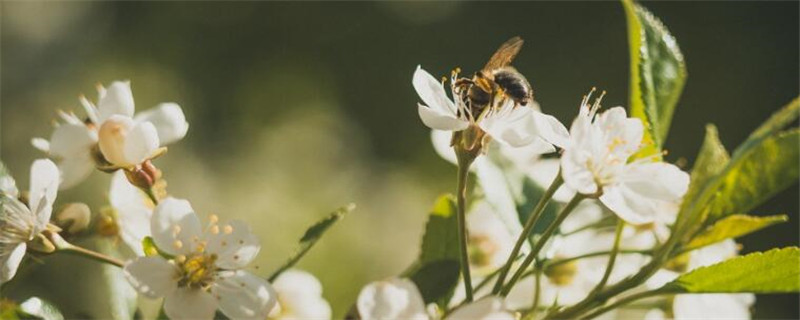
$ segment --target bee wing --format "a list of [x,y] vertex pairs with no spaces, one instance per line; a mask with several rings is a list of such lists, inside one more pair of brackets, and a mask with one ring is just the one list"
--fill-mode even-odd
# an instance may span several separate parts
[[484,72],[488,73],[493,70],[509,65],[518,53],[520,50],[524,41],[519,37],[517,36],[510,39],[501,45],[498,49],[492,56],[487,63],[483,69]]

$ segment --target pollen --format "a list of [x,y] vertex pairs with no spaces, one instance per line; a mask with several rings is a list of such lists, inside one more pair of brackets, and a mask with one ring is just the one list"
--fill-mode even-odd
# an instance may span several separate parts
[[233,227],[229,225],[225,225],[223,228],[223,232],[226,234],[231,234],[233,231]]
[[182,241],[179,240],[175,240],[173,244],[173,245],[176,249],[180,249],[184,246],[183,245]]
[[212,227],[211,225],[210,232],[213,234],[219,234],[220,230],[219,231],[219,226],[215,225],[213,225]]

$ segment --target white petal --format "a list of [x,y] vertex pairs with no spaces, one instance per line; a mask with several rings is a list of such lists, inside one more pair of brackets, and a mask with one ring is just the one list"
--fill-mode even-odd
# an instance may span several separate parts
[[48,140],[41,138],[36,137],[31,139],[31,144],[37,149],[44,152],[49,153],[50,151],[50,143]]
[[158,148],[160,143],[157,131],[154,125],[149,122],[142,122],[135,125],[130,132],[125,143],[124,154],[129,163],[138,164],[151,157]]
[[93,171],[95,167],[94,161],[92,160],[90,155],[88,153],[78,157],[64,158],[58,165],[62,181],[59,187],[62,190],[75,186],[87,178]]
[[120,234],[123,241],[139,256],[143,255],[143,251],[141,243],[145,236],[151,236],[150,227],[150,219],[152,215],[152,210],[149,206],[151,203],[144,193],[130,183],[125,175],[123,171],[118,171],[113,175],[109,194],[109,201],[111,205],[117,212],[118,223],[121,229]]
[[322,294],[322,286],[318,279],[310,273],[296,269],[291,269],[282,273],[273,283],[273,287],[279,294],[288,293],[295,293],[312,296]]
[[452,132],[448,131],[436,130],[431,130],[431,138],[434,149],[437,154],[444,159],[454,164],[457,164],[457,160],[455,152],[453,148],[450,144],[452,139]]
[[159,249],[174,255],[188,253],[192,251],[201,239],[202,229],[200,222],[190,204],[187,200],[179,199],[168,197],[160,202],[155,208],[151,221],[151,231],[155,242]]
[[14,277],[21,262],[26,252],[26,243],[19,243],[12,247],[4,247],[8,244],[0,244],[0,252],[4,253],[0,257],[0,285],[10,280]]
[[565,148],[569,140],[569,133],[564,125],[554,117],[540,112],[534,111],[532,113],[532,117],[536,125],[536,130],[541,137],[548,142],[561,148]]
[[137,114],[135,118],[136,122],[151,122],[156,128],[161,145],[165,145],[182,139],[188,131],[189,125],[180,106],[175,103],[163,103],[153,108]]
[[166,295],[164,302],[164,310],[169,319],[174,320],[199,320],[212,319],[218,306],[218,301],[209,293],[203,290],[187,288],[179,288]]
[[275,291],[267,281],[248,272],[239,270],[221,273],[219,278],[212,287],[211,292],[215,298],[219,301],[219,308],[225,315],[232,319],[265,319],[269,313],[275,306],[277,302]]
[[418,107],[418,112],[421,119],[424,124],[432,129],[450,131],[458,131],[466,129],[469,125],[470,122],[459,119],[453,114],[441,111],[419,104]]
[[57,127],[51,136],[49,147],[50,154],[61,158],[70,158],[79,157],[90,154],[92,148],[98,140],[97,131],[93,130],[81,123],[82,124],[62,124]]
[[239,269],[244,267],[253,260],[260,250],[260,244],[258,239],[251,231],[249,226],[242,221],[235,220],[223,225],[219,225],[219,233],[208,235],[208,242],[206,251],[217,255],[216,265],[223,269]]
[[362,320],[383,319],[427,319],[425,305],[421,295],[415,284],[407,279],[390,279],[385,281],[379,281],[371,283],[364,287],[359,294],[357,301],[357,309]]
[[516,319],[513,313],[507,310],[502,299],[495,297],[487,297],[457,309],[446,319],[459,320],[457,319],[468,320],[512,320]]
[[[539,159],[529,165],[524,169],[528,176],[542,188],[547,189],[552,183],[560,172],[560,163],[559,159]],[[575,190],[567,186],[563,185],[557,189],[557,190],[553,196],[553,199],[560,202],[567,202],[575,195]]]
[[519,107],[512,109],[512,106],[504,106],[500,113],[488,116],[479,122],[479,126],[485,131],[494,139],[506,145],[514,147],[521,147],[531,144],[538,136],[535,125],[531,120],[531,116],[534,111],[528,108]]
[[634,163],[626,166],[623,181],[626,186],[645,197],[667,201],[672,201],[679,200],[687,191],[690,179],[689,174],[681,170],[676,166],[662,162],[653,162],[651,163]]
[[98,103],[98,110],[99,122],[101,123],[107,120],[113,115],[120,115],[128,117],[132,117],[134,113],[134,102],[129,81],[119,82],[121,81],[115,81],[103,92],[101,91],[100,97]]
[[755,300],[754,294],[680,294],[675,296],[673,303],[673,311],[675,319],[751,319],[750,308]]
[[447,96],[441,82],[440,82],[427,72],[418,66],[414,73],[412,83],[419,96],[426,105],[439,113],[448,114],[455,117],[456,113],[456,108],[452,101]]
[[99,143],[100,149],[106,159],[113,164],[122,167],[131,167],[139,164],[151,156],[159,146],[158,134],[154,126],[148,122],[136,123],[130,118],[122,116],[114,115],[103,123],[99,131]]
[[629,224],[640,225],[653,222],[655,219],[654,212],[656,211],[654,200],[642,197],[624,186],[605,187],[603,193],[600,197],[599,200],[619,217]]
[[564,150],[561,159],[561,174],[567,186],[572,189],[583,194],[593,194],[597,192],[599,187],[595,181],[593,174],[586,165],[588,158],[584,150],[576,150],[574,147]]
[[42,231],[49,222],[52,212],[52,207],[57,195],[60,177],[59,169],[50,159],[41,159],[34,161],[31,170],[31,178],[29,202],[29,206],[37,218],[37,229]]
[[152,299],[168,295],[177,288],[177,282],[180,276],[180,271],[176,266],[159,256],[153,256],[151,257],[141,257],[127,263],[124,268],[124,274],[127,280],[131,283],[132,287],[145,296]]

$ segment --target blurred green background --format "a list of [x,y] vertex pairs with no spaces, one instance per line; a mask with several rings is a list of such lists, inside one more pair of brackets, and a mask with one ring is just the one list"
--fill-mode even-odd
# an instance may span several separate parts
[[[437,157],[429,143],[429,131],[418,119],[411,76],[418,63],[434,74],[444,75],[457,65],[469,72],[482,66],[496,47],[511,36],[520,34],[527,42],[515,64],[531,81],[543,109],[569,124],[583,95],[593,86],[608,91],[605,106],[626,105],[628,70],[625,22],[621,6],[615,2],[386,2],[376,3],[194,2],[0,2],[0,126],[2,159],[25,187],[29,163],[42,155],[29,145],[31,136],[49,137],[56,109],[80,110],[77,98],[80,92],[95,100],[94,84],[129,78],[139,111],[170,100],[181,104],[190,124],[189,135],[155,163],[165,172],[171,194],[190,199],[198,212],[248,220],[263,240],[258,273],[266,274],[286,259],[306,226],[340,205],[355,201],[359,208],[333,229],[298,266],[319,276],[336,315],[343,315],[364,283],[398,274],[414,260],[427,209],[438,194],[454,189],[455,168]],[[717,123],[724,144],[731,150],[769,114],[798,95],[798,2],[655,2],[645,4],[669,27],[685,54],[690,77],[674,119],[667,146],[670,160],[685,158],[691,162],[699,147],[705,123]],[[71,257],[54,257],[34,267],[36,276],[17,286],[20,295],[33,294],[55,301],[70,316],[108,317],[90,306],[103,295],[85,283],[97,269]],[[754,214],[789,214],[791,222],[743,239],[743,252],[798,244],[798,187],[794,186],[757,210]],[[88,182],[58,195],[61,201],[85,201],[95,210],[106,204],[109,176],[94,172]],[[759,296],[755,309],[757,317],[798,318],[797,295]],[[67,276],[85,280],[58,286],[51,280]],[[66,262],[81,268],[64,268]]]

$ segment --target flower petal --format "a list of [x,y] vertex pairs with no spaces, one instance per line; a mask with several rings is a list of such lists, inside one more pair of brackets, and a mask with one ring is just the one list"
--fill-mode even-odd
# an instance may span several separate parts
[[418,112],[421,119],[424,124],[432,129],[448,131],[458,131],[466,129],[469,125],[469,122],[464,120],[459,119],[453,114],[434,109],[418,103]]
[[435,151],[439,156],[453,164],[457,164],[457,160],[455,152],[451,144],[453,134],[449,131],[437,130],[431,130],[431,138],[433,146]]
[[282,273],[273,283],[274,289],[280,294],[291,293],[295,293],[308,296],[318,296],[322,294],[322,286],[318,279],[308,272],[296,269],[291,269]]
[[564,179],[566,185],[572,189],[583,194],[593,194],[597,192],[599,187],[595,181],[593,174],[586,165],[588,158],[584,150],[576,149],[571,147],[564,150],[560,161],[561,167],[561,174]]
[[680,294],[675,296],[673,303],[673,311],[675,319],[750,319],[751,315],[750,308],[755,301],[755,295],[747,293],[740,294]]
[[536,130],[541,138],[550,143],[561,148],[565,148],[569,141],[569,132],[563,124],[554,117],[537,111],[532,111],[532,117],[536,127]]
[[513,105],[507,105],[500,108],[501,110],[496,114],[488,115],[479,122],[479,126],[485,131],[494,139],[506,145],[514,147],[520,147],[528,145],[534,142],[539,137],[531,120],[531,115],[534,111],[532,109],[521,107],[513,108]]
[[215,298],[219,301],[219,308],[228,317],[234,319],[265,319],[270,312],[275,306],[277,302],[277,295],[271,285],[264,279],[256,276],[248,272],[237,270],[222,273],[212,287],[211,292]]
[[176,320],[196,320],[213,319],[216,310],[218,306],[218,301],[210,294],[204,290],[185,287],[173,291],[166,296],[164,302],[164,310],[169,319]]
[[19,243],[12,247],[4,247],[11,244],[0,243],[0,260],[0,285],[10,280],[14,277],[21,262],[26,252],[27,245],[24,243]]
[[642,197],[638,194],[623,186],[612,186],[604,188],[603,193],[598,199],[618,216],[626,222],[635,225],[640,225],[650,223],[655,220],[654,212],[656,211],[656,204],[653,199]]
[[98,111],[99,123],[103,123],[113,115],[120,115],[128,117],[132,117],[134,113],[134,102],[129,81],[115,81],[107,88],[101,91],[98,103]]
[[149,298],[156,298],[168,295],[173,291],[177,289],[177,281],[180,276],[180,271],[176,266],[159,256],[154,256],[150,257],[140,257],[135,260],[128,262],[123,269],[125,277],[135,289],[143,295]]
[[80,157],[66,158],[59,162],[58,165],[62,180],[59,189],[62,190],[68,189],[77,185],[88,177],[92,173],[95,168],[95,165],[89,154]]
[[29,206],[37,219],[37,228],[40,232],[48,224],[52,213],[52,207],[57,195],[60,178],[60,174],[57,166],[50,159],[41,159],[34,161],[31,170],[31,178],[29,202]]
[[124,149],[125,156],[129,163],[138,164],[151,157],[158,148],[160,143],[157,131],[154,125],[149,122],[142,122],[135,125],[129,133],[125,142]]
[[502,299],[495,297],[488,297],[456,309],[447,319],[457,320],[459,319],[482,320],[513,320],[517,318],[511,312],[507,310]]
[[688,189],[690,178],[689,174],[679,169],[677,166],[662,162],[652,162],[650,163],[633,163],[626,166],[624,172],[623,183],[630,189],[635,191],[645,197],[667,201],[676,201],[683,197]]
[[97,132],[82,124],[67,124],[60,124],[54,131],[50,138],[49,149],[50,154],[64,159],[78,157],[90,154],[91,149],[98,140]]
[[452,101],[447,96],[441,82],[440,82],[427,72],[418,66],[414,73],[412,83],[419,96],[426,105],[439,113],[448,114],[454,117],[456,116],[456,108]]
[[139,256],[144,255],[141,243],[145,236],[151,236],[150,225],[150,219],[152,215],[152,209],[148,206],[151,202],[142,191],[132,185],[122,171],[117,171],[112,178],[109,194],[109,201],[112,207],[116,210],[118,221],[120,228],[120,236],[125,243]]
[[190,204],[187,200],[179,199],[168,197],[160,202],[155,208],[151,221],[151,229],[154,240],[159,249],[174,255],[182,254],[191,252],[201,239],[202,229],[200,222]]
[[258,239],[251,231],[249,226],[243,221],[234,220],[224,225],[219,225],[219,233],[209,235],[206,251],[217,255],[216,265],[223,269],[239,269],[244,267],[252,261],[259,252],[261,247]]
[[138,113],[134,119],[137,122],[151,122],[156,128],[161,145],[165,145],[182,139],[188,131],[189,125],[181,108],[177,103],[163,103],[151,109]]
[[363,288],[358,296],[357,309],[362,320],[383,319],[428,319],[425,308],[425,304],[419,291],[414,283],[407,279],[395,279],[373,282]]

